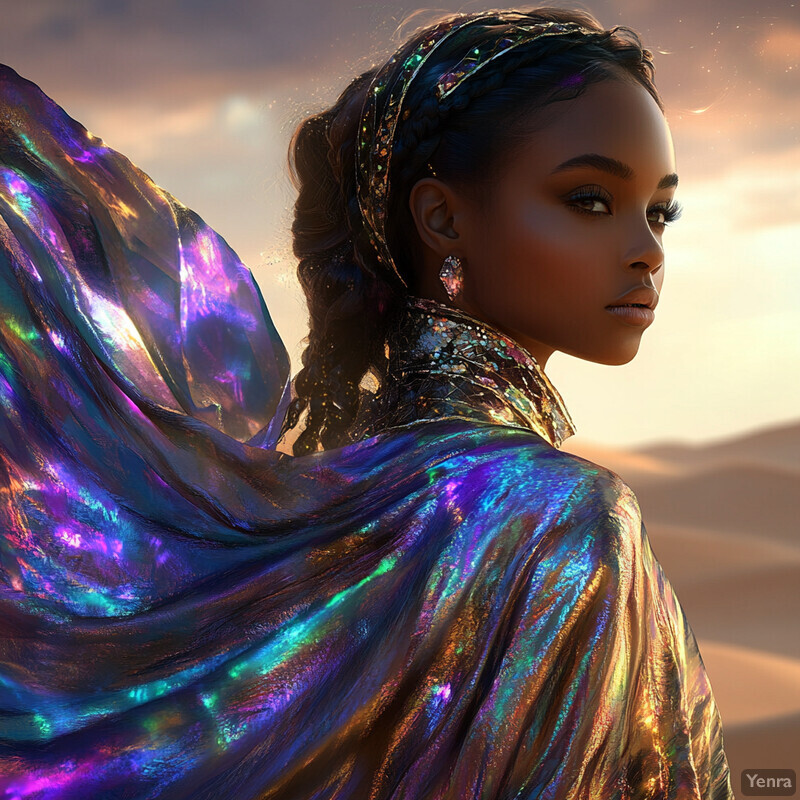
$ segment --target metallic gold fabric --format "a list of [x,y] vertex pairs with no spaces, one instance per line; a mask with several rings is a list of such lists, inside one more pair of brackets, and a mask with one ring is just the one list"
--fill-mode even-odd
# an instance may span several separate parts
[[634,494],[614,473],[554,447],[572,429],[565,408],[530,356],[492,329],[426,309],[398,329],[396,386],[413,417],[389,419],[376,398],[371,425],[382,429],[338,449],[293,458],[274,449],[288,394],[289,360],[252,276],[218,234],[12,71],[0,69],[0,476],[0,796],[22,800],[88,798],[240,800],[532,800],[536,798],[732,798],[720,721],[697,645],[673,590],[652,553]]
[[411,296],[395,328],[388,337],[389,363],[386,377],[378,394],[368,403],[362,403],[359,416],[350,431],[351,438],[357,439],[420,419],[464,418],[533,430],[556,447],[575,432],[574,424],[560,395],[530,353],[498,329],[464,312],[429,299]]

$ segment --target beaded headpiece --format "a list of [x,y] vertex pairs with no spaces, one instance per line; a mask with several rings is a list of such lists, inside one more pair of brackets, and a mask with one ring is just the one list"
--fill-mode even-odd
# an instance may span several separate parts
[[[453,67],[439,77],[435,89],[436,98],[442,103],[465,81],[487,64],[520,46],[542,36],[579,32],[583,34],[595,33],[576,23],[541,22],[533,23],[529,16],[516,12],[489,11],[449,19],[431,28],[426,36],[406,55],[403,48],[397,51],[376,74],[369,87],[362,111],[359,129],[356,164],[356,181],[358,202],[369,240],[376,251],[379,261],[393,272],[406,285],[391,256],[386,238],[386,216],[389,191],[389,171],[395,132],[401,115],[402,105],[411,84],[426,62],[442,44],[464,27],[482,24],[500,24],[509,26],[504,36],[487,48],[473,48]],[[401,67],[395,67],[402,58]]]

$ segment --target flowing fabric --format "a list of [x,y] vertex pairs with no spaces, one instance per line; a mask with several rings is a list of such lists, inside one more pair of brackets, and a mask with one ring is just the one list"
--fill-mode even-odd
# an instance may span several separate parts
[[733,798],[719,716],[693,633],[649,543],[635,495],[614,472],[557,449],[573,428],[563,403],[532,357],[495,329],[430,301],[410,302],[406,321],[395,337],[394,376],[371,404],[349,446],[294,458],[275,449],[291,391],[288,356],[251,272],[206,224],[13,71],[0,69],[0,515],[0,796],[15,800],[122,798],[305,800],[533,800],[537,798]]

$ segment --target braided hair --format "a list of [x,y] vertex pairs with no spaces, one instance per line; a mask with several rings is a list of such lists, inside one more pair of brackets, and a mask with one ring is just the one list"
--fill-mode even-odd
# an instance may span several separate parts
[[[358,204],[355,181],[356,144],[361,108],[377,67],[355,78],[332,107],[304,120],[296,130],[289,147],[289,169],[298,192],[292,229],[294,254],[299,258],[298,277],[309,307],[309,335],[281,436],[297,426],[302,412],[308,411],[304,429],[293,443],[294,456],[349,444],[348,432],[362,404],[373,396],[363,382],[370,375],[379,385],[386,373],[385,336],[416,285],[415,265],[422,262],[421,243],[408,205],[411,188],[432,169],[439,178],[469,192],[480,203],[491,195],[492,176],[514,156],[516,142],[520,144],[538,122],[535,112],[554,102],[577,98],[592,83],[617,77],[638,81],[665,112],[653,82],[652,52],[643,48],[637,32],[620,25],[606,31],[590,13],[547,6],[524,12],[531,22],[577,22],[591,32],[539,38],[488,64],[440,103],[433,89],[439,76],[459,62],[470,48],[486,46],[505,34],[504,24],[468,25],[441,46],[410,85],[393,141],[386,230],[388,246],[407,287],[380,264],[367,238]],[[406,44],[410,47],[427,35],[427,27]]]

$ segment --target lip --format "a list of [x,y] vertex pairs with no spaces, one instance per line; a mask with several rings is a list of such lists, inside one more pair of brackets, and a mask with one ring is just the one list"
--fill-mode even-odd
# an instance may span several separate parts
[[605,307],[608,309],[630,304],[644,304],[649,310],[654,310],[658,304],[659,296],[655,289],[650,287],[640,285],[629,291],[625,294]]
[[655,313],[651,308],[643,307],[617,306],[607,306],[606,309],[623,322],[632,326],[639,327],[647,327],[655,320]]

